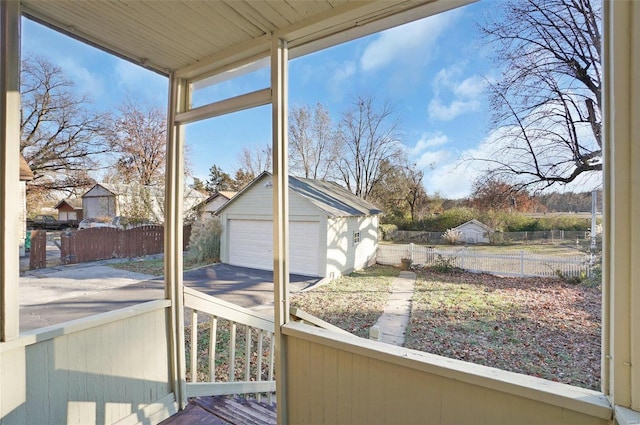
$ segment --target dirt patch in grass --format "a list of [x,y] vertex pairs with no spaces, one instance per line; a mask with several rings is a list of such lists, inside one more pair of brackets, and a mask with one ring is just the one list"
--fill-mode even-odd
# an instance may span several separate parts
[[419,272],[413,299],[411,320],[407,330],[405,346],[410,348],[582,387],[599,390],[600,382],[601,324],[601,287],[567,284],[558,279],[528,278],[504,278],[483,274],[457,273],[443,274],[425,270]]
[[342,277],[311,291],[291,295],[291,305],[358,336],[368,338],[369,328],[375,324],[385,307],[390,295],[390,290],[392,279],[398,276],[399,269],[389,266],[378,265]]

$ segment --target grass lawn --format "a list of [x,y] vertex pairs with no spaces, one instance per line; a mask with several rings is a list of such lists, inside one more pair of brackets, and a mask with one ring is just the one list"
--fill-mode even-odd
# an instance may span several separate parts
[[377,265],[367,269],[349,274],[311,291],[291,295],[291,305],[356,335],[368,338],[369,328],[373,326],[382,313],[390,295],[390,287],[392,280],[399,274],[396,267]]
[[[153,259],[135,259],[130,261],[108,264],[110,266],[119,269],[156,276],[164,276],[164,258],[155,258]],[[183,266],[184,270],[187,270],[204,266],[214,263],[216,261],[206,261],[202,262],[196,261],[186,254],[183,257]]]
[[[460,245],[438,244],[415,244],[418,245],[431,246],[438,250],[460,250],[464,249],[475,252],[483,252],[512,254],[517,253],[524,252],[528,254],[548,256],[572,256],[586,254],[582,251],[576,249],[575,244],[571,245],[551,244],[526,244],[498,245]],[[394,245],[394,243],[384,242],[380,243]],[[406,245],[406,243],[399,242],[397,245]]]
[[[599,390],[600,374],[601,296],[600,287],[568,284],[558,279],[528,278],[502,278],[485,274],[455,273],[441,274],[425,270],[419,271],[412,303],[412,316],[407,330],[405,346],[414,349],[587,388]],[[388,299],[390,282],[400,271],[395,267],[377,266],[340,279],[310,292],[292,295],[291,304],[332,324],[367,339],[369,328],[377,321]]]
[[[600,390],[601,288],[597,286],[567,284],[558,279],[528,278],[503,278],[482,274],[460,273],[439,273],[420,269],[414,291],[411,319],[407,329],[405,347],[592,389]],[[291,304],[321,319],[361,337],[367,338],[369,330],[382,313],[390,295],[390,284],[400,271],[396,267],[378,265],[340,278],[311,291],[291,295]],[[217,380],[228,380],[228,324],[221,322],[216,359]],[[163,274],[162,259],[113,264],[119,268],[155,275]],[[207,331],[199,335],[200,379],[206,379],[209,367],[204,360],[208,354]],[[242,372],[244,353],[240,351],[236,358],[236,369]],[[205,265],[190,261],[185,256],[185,269]],[[238,345],[243,339],[243,327],[238,328]],[[254,345],[251,356],[258,355]]]
[[464,273],[440,274],[425,270],[419,273],[413,298],[411,319],[407,331],[406,347],[432,353],[587,388],[598,390],[600,385],[601,291],[599,287],[567,284],[557,279],[527,278],[503,278],[487,275]]

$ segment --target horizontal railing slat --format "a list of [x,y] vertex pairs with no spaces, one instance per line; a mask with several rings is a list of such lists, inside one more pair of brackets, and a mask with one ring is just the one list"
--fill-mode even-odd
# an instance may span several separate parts
[[275,381],[255,381],[245,382],[224,382],[206,383],[202,382],[196,383],[186,383],[187,397],[209,396],[224,395],[250,394],[253,393],[267,393],[276,391],[276,385]]
[[184,287],[184,299],[185,307],[194,309],[200,312],[229,320],[243,325],[247,325],[270,332],[274,332],[274,325],[273,321],[250,310],[200,292],[190,288]]

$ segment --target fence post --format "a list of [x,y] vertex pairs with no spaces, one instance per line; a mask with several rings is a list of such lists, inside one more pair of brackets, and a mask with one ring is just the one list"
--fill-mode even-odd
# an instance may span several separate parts
[[520,256],[520,276],[523,277],[524,275],[524,260],[525,252],[523,251],[521,251]]
[[461,268],[464,269],[465,269],[465,267],[466,247],[463,247],[461,251]]
[[410,257],[411,263],[413,263],[414,259],[414,243],[410,243],[410,249],[409,247]]

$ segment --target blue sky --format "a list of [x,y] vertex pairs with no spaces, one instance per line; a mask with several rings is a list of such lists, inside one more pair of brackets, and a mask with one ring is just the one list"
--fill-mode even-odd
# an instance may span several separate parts
[[[389,100],[400,124],[400,138],[410,157],[425,173],[424,185],[429,195],[437,192],[449,199],[468,195],[477,171],[460,162],[460,158],[485,150],[489,132],[489,115],[484,88],[487,80],[495,77],[497,72],[486,59],[488,51],[479,40],[475,22],[484,13],[499,9],[495,1],[478,3],[290,61],[290,107],[321,102],[336,121],[357,94],[368,94],[381,101]],[[30,21],[23,20],[23,55],[43,56],[63,69],[67,76],[74,81],[78,92],[89,95],[99,109],[115,108],[129,95],[165,109],[167,102],[167,83],[166,78],[99,51]],[[187,127],[187,143],[190,166],[194,176],[205,179],[212,164],[216,164],[231,175],[238,166],[238,154],[242,147],[261,147],[271,142],[270,107],[263,107],[191,125]],[[227,96],[243,92],[250,81],[234,82],[222,86]],[[257,72],[258,78],[268,82],[268,74]]]

